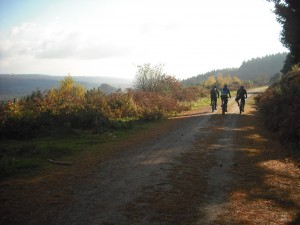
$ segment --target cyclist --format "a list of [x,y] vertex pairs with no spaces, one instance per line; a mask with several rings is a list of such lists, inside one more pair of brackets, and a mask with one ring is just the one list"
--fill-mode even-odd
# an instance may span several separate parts
[[226,111],[227,113],[227,106],[228,100],[228,96],[231,98],[230,90],[228,88],[226,84],[225,84],[223,88],[221,89],[221,93],[222,107],[224,103],[226,106],[225,112]]
[[214,86],[210,91],[211,104],[212,106],[212,102],[215,101],[215,109],[213,110],[216,110],[217,104],[217,98],[219,98],[220,94],[216,86]]
[[235,99],[239,107],[239,101],[240,99],[243,104],[243,108],[242,111],[244,111],[245,104],[245,100],[247,97],[247,92],[245,88],[243,87],[245,86],[240,86],[240,87],[237,91],[236,97]]

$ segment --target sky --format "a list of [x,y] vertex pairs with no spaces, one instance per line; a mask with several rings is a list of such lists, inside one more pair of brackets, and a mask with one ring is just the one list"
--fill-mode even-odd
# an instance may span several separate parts
[[254,58],[288,51],[279,40],[281,29],[272,10],[273,4],[264,0],[117,0],[0,0],[0,73],[17,74],[36,74],[84,76],[104,76],[126,78],[131,79],[135,77],[138,65],[149,63],[153,65],[163,64],[165,73],[172,75],[179,79],[184,79],[216,69],[238,67],[245,61]]

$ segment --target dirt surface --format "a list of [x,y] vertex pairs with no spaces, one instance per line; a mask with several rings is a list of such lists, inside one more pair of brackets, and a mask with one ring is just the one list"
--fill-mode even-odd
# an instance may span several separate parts
[[[91,224],[107,225],[160,224],[294,224],[300,224],[300,172],[299,165],[292,152],[286,151],[273,134],[264,129],[253,105],[246,104],[245,113],[240,116],[236,103],[231,99],[227,114],[222,117],[220,108],[212,114],[209,108],[193,111],[179,117],[173,118],[156,127],[140,133],[126,142],[118,143],[98,159],[84,162],[77,168],[71,168],[62,172],[58,170],[53,174],[28,180],[18,180],[8,181],[1,184],[1,224],[76,224],[80,225]],[[250,99],[261,90],[258,89],[249,94]]]

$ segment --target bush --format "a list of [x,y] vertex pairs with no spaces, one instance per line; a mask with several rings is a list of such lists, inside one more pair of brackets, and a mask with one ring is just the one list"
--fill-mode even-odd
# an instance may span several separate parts
[[102,132],[108,129],[131,125],[121,121],[146,120],[153,120],[162,119],[187,109],[185,102],[196,101],[199,97],[204,95],[204,89],[200,87],[183,87],[172,76],[163,76],[163,83],[158,83],[159,89],[155,89],[155,91],[127,90],[127,92],[121,92],[105,94],[99,89],[86,90],[79,85],[76,85],[69,75],[61,82],[61,86],[44,92],[37,91],[19,101],[3,103],[0,106],[0,134],[2,137],[17,138],[29,138],[41,134],[46,134],[51,130],[59,129],[63,130],[80,129],[94,129],[97,133]]
[[261,112],[264,117],[265,122],[268,128],[272,130],[277,131],[280,135],[282,141],[287,141],[296,144],[299,149],[300,137],[300,103],[300,68],[296,66],[290,72],[283,76],[281,80],[275,83],[267,89],[265,93],[256,99]]
[[134,92],[134,101],[136,104],[138,108],[139,113],[138,114],[140,119],[145,120],[152,120],[161,119],[166,117],[172,112],[181,110],[180,109],[180,108],[177,100],[173,98],[169,95],[164,96],[158,93],[150,92],[144,92],[136,91],[138,92]]

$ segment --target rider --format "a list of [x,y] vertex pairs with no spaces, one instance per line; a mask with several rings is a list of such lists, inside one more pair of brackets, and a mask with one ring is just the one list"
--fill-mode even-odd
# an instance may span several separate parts
[[210,91],[211,104],[211,106],[214,99],[215,103],[215,109],[216,111],[217,103],[217,98],[219,98],[220,94],[216,86],[214,86]]
[[244,112],[245,100],[247,97],[247,92],[245,88],[243,87],[245,86],[239,86],[241,87],[237,90],[237,94],[235,99],[239,107],[239,101],[241,98],[241,102],[243,103],[243,109],[242,109]]
[[226,103],[226,107],[225,111],[227,112],[227,106],[228,100],[228,96],[231,98],[230,90],[228,88],[226,84],[225,84],[223,88],[221,89],[221,93],[222,107],[224,103],[225,105]]

